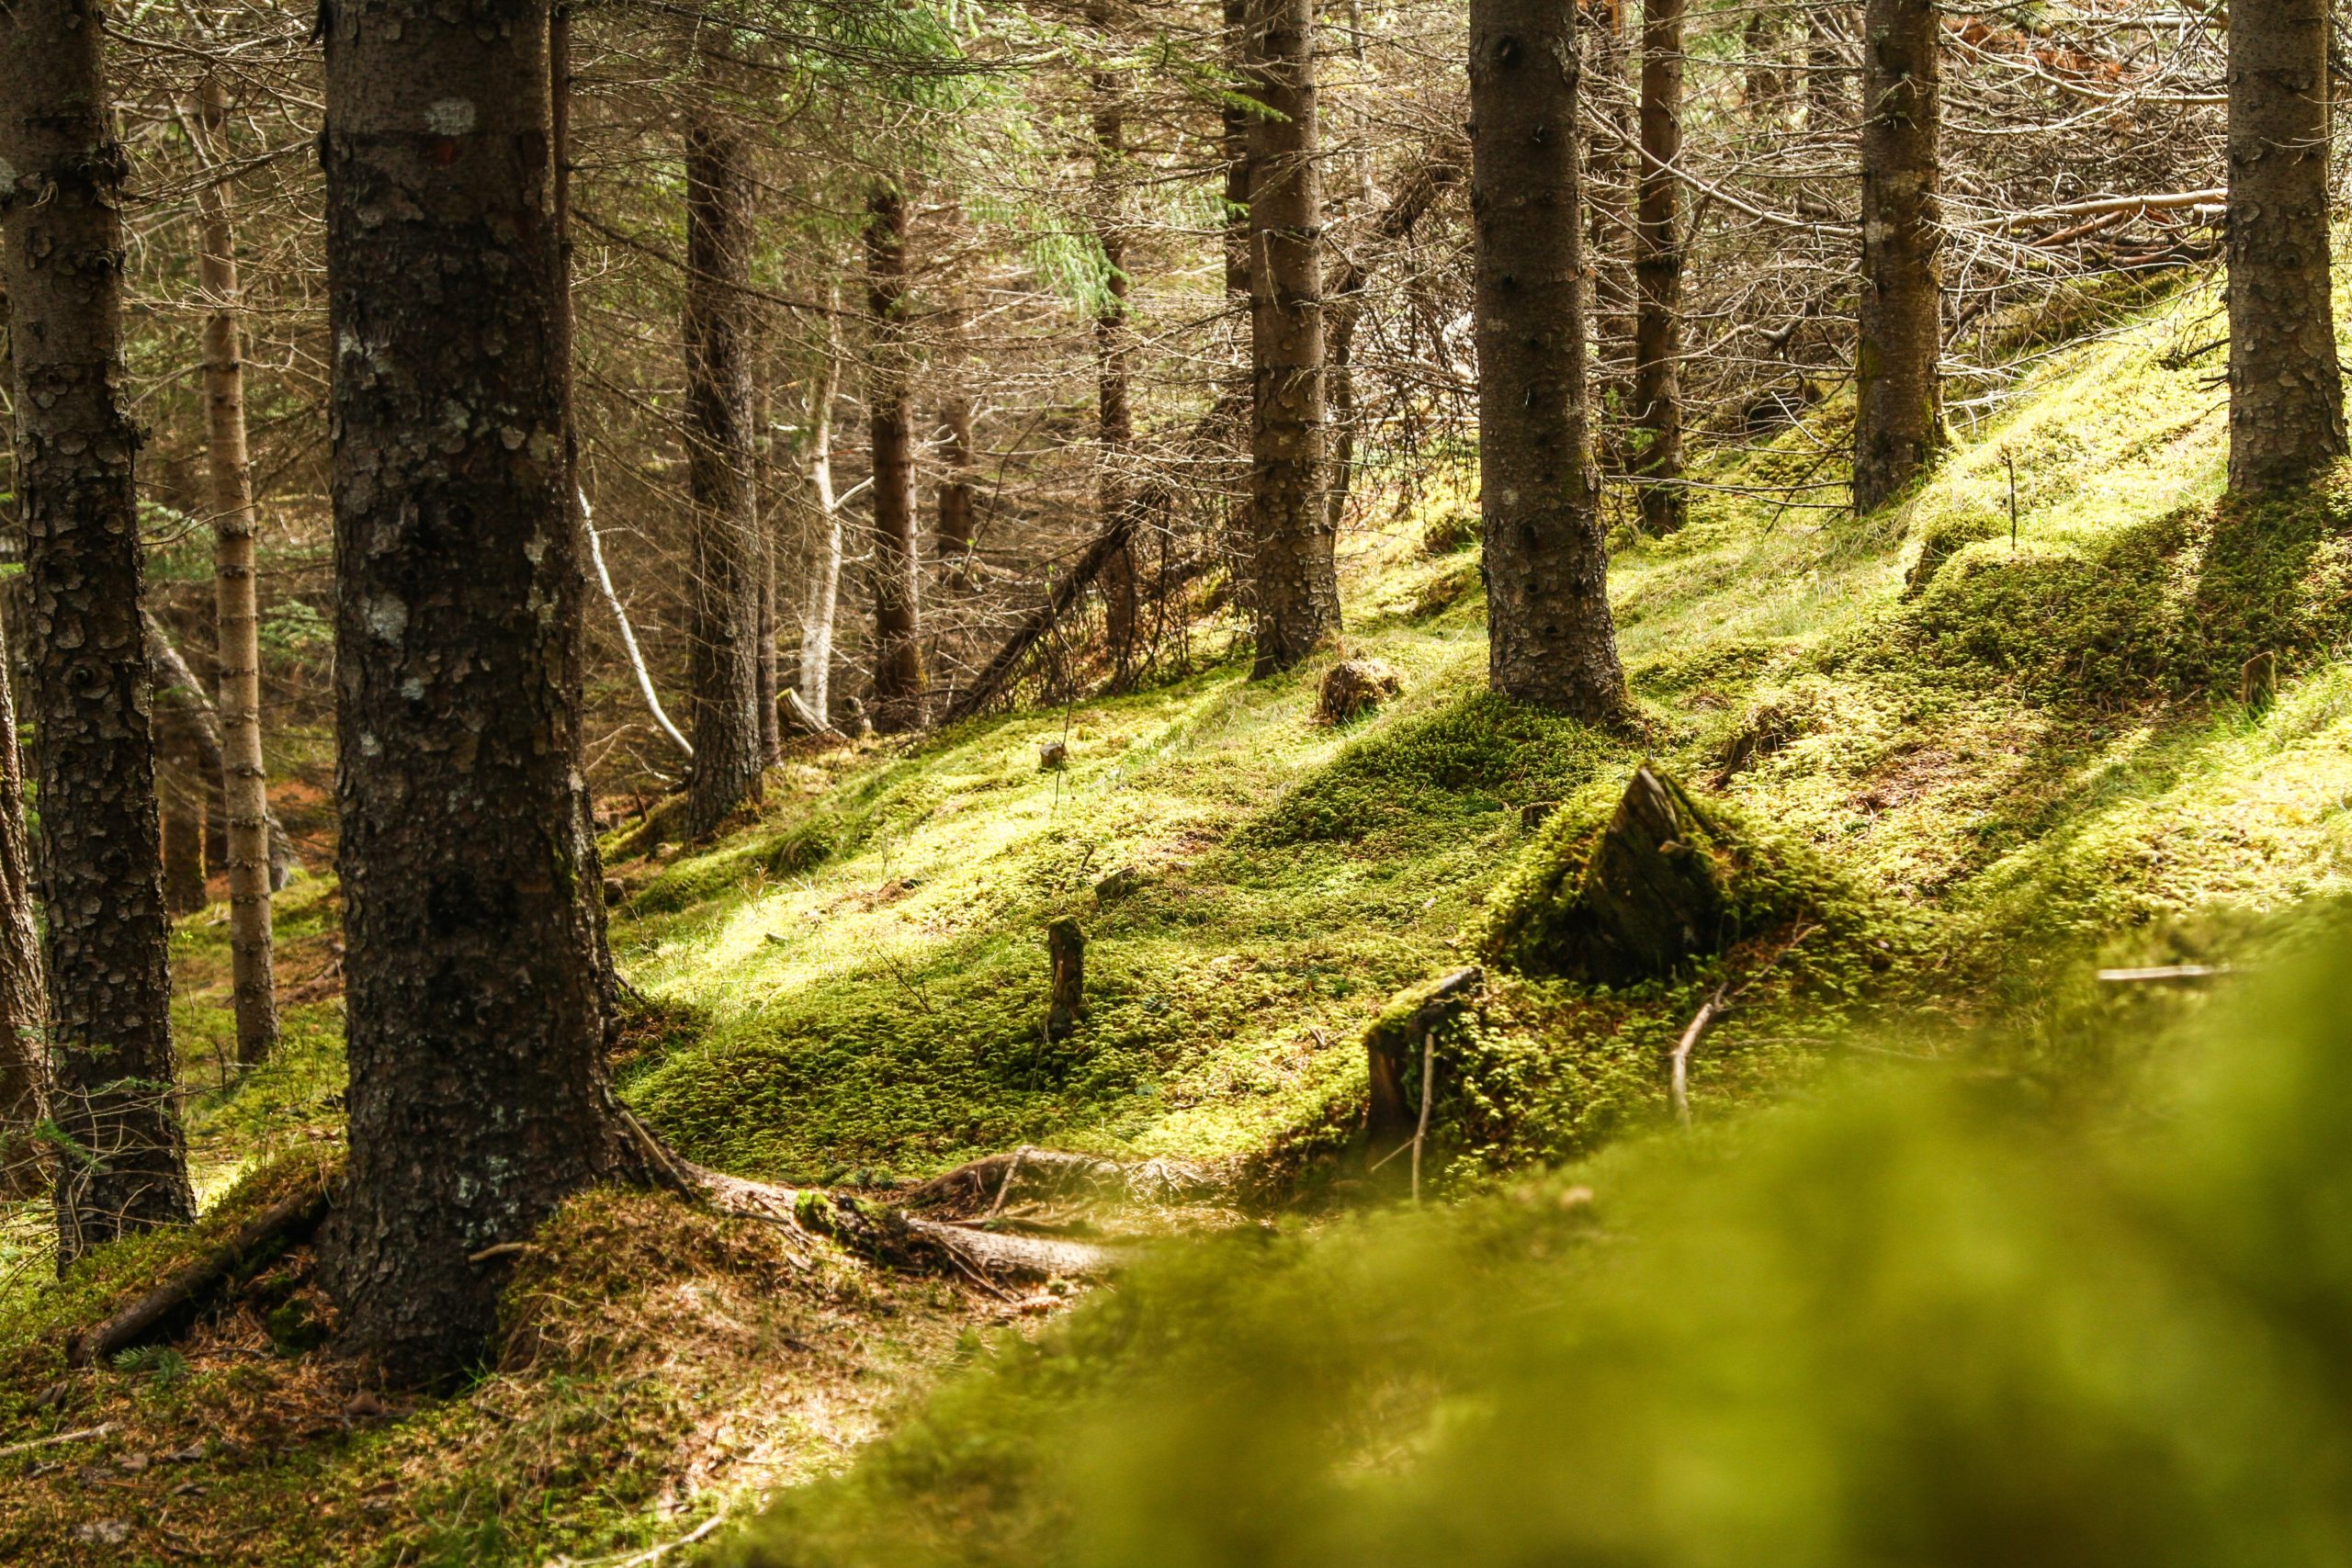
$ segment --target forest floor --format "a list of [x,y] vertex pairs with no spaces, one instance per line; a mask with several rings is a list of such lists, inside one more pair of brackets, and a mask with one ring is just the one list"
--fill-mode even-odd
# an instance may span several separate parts
[[[1464,1052],[1439,1190],[1469,1199],[1667,1125],[1664,1055],[1703,998],[1748,987],[1693,1061],[1692,1112],[1718,1126],[1864,1054],[1988,1065],[2049,1100],[2111,1097],[2120,1064],[2183,998],[2095,980],[2099,964],[2229,964],[2352,874],[2352,493],[2335,479],[2295,505],[2251,511],[2219,500],[2227,426],[2207,291],[2163,299],[2110,336],[2050,348],[1909,503],[1858,520],[1823,504],[1843,479],[1836,410],[1704,467],[1690,528],[1665,541],[1620,536],[1611,568],[1623,653],[1646,734],[1614,739],[1488,698],[1473,502],[1442,483],[1383,496],[1343,540],[1349,654],[1392,664],[1403,695],[1347,728],[1313,722],[1317,666],[1258,682],[1230,656],[1138,694],[973,722],[920,739],[797,751],[741,827],[709,846],[645,845],[634,822],[610,835],[614,950],[637,1002],[619,1073],[629,1104],[691,1159],[772,1181],[884,1190],[1023,1144],[1199,1164],[1249,1198],[1230,1221],[1306,1225],[1369,1190],[1340,1154],[1363,1112],[1365,1032],[1396,993],[1476,958],[1491,894],[1600,819],[1645,758],[1812,869],[1827,936],[1737,948],[1682,978],[1615,991],[1498,976]],[[956,1426],[962,1377],[918,1416],[941,1373],[999,1357],[989,1328],[1060,1319],[1059,1295],[1021,1299],[871,1269],[822,1243],[651,1198],[593,1194],[565,1211],[517,1272],[503,1356],[456,1397],[388,1403],[313,1343],[320,1304],[296,1254],[185,1341],[69,1374],[62,1338],[201,1238],[155,1237],[108,1251],[47,1286],[37,1204],[13,1217],[0,1307],[0,1558],[49,1562],[537,1563],[628,1554],[842,1463],[888,1425],[1001,1441],[1001,1414]],[[185,1082],[209,1235],[336,1154],[341,1062],[333,884],[311,879],[279,903],[288,1037],[276,1062],[242,1078],[227,1070],[226,931],[211,910],[176,937]],[[1046,925],[1065,916],[1086,930],[1089,1018],[1067,1041],[1045,1035]],[[990,1516],[976,1502],[925,1546],[944,1562]],[[2242,702],[2241,670],[2261,653],[2277,661],[2276,695]],[[1544,1187],[1544,1214],[1573,1211],[1577,1184]],[[1040,768],[1045,740],[1067,743],[1067,767]]]

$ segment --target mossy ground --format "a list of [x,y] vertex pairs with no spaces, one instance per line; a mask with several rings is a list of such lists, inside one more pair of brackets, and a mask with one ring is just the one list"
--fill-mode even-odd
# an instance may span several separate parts
[[[2341,486],[2261,513],[2217,504],[2225,428],[2209,353],[2211,294],[2189,291],[2112,338],[2052,351],[1904,506],[1859,521],[1744,491],[1702,491],[1682,535],[1619,540],[1611,578],[1643,735],[1611,739],[1486,697],[1483,611],[1463,473],[1383,493],[1345,542],[1350,654],[1381,658],[1405,677],[1402,698],[1344,729],[1311,722],[1317,666],[1254,683],[1231,658],[1142,694],[971,723],[923,739],[804,752],[771,777],[767,803],[719,842],[617,861],[612,942],[639,1006],[620,1066],[626,1097],[694,1159],[785,1180],[879,1186],[1023,1142],[1249,1165],[1275,1185],[1332,1166],[1362,1104],[1364,1031],[1397,990],[1472,959],[1496,889],[1605,807],[1645,756],[1834,873],[1838,936],[1788,949],[1770,931],[1686,975],[1620,991],[1496,974],[1485,1005],[1445,1042],[1450,1182],[1475,1190],[1528,1160],[1575,1157],[1663,1118],[1666,1051],[1704,996],[1749,986],[1693,1063],[1701,1124],[1805,1082],[1849,1051],[1954,1055],[1998,1022],[2005,1066],[2059,1093],[2111,1077],[2117,1033],[2082,1021],[2157,1004],[2089,980],[2092,958],[2227,960],[2301,901],[2342,889],[2352,868],[2352,673],[2335,661],[2351,584]],[[0,1528],[94,1563],[172,1555],[171,1530],[250,1561],[528,1562],[674,1534],[718,1495],[827,1466],[977,1310],[928,1286],[816,1285],[742,1232],[647,1201],[594,1197],[559,1223],[515,1298],[568,1302],[531,1342],[598,1346],[511,1366],[397,1421],[353,1416],[332,1357],[275,1358],[257,1325],[233,1315],[184,1349],[185,1375],[111,1369],[83,1380],[70,1410],[27,1408],[45,1372],[27,1361],[0,1407],[0,1443],[93,1418],[117,1422],[117,1456],[173,1450],[196,1427],[281,1409],[285,1430],[208,1472],[199,1498],[121,1468],[1,1471]],[[320,879],[280,902],[289,1043],[276,1064],[236,1082],[225,1073],[226,931],[198,916],[176,938],[193,1140],[207,1196],[333,1145],[341,1072],[332,883]],[[40,1346],[179,1243],[137,1243],[39,1292],[38,1206],[21,1212],[0,1345]],[[1754,486],[1836,480],[1835,410],[1753,453],[1713,460],[1703,477]],[[1046,1039],[1046,925],[1066,915],[1087,930],[1090,1013],[1072,1039]],[[2238,667],[2267,650],[2281,671],[2274,702],[2239,704]],[[124,1497],[141,1532],[120,1548],[73,1535]],[[1068,740],[1068,768],[1040,771],[1038,741]],[[1558,803],[1550,829],[1530,828],[1521,807]],[[1946,557],[1904,596],[1929,541]]]

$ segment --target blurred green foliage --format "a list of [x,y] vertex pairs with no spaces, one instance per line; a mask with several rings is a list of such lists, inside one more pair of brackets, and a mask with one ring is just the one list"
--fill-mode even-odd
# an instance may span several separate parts
[[2082,1568],[2339,1562],[2352,1555],[2352,938],[2339,928],[2290,966],[2218,1001],[2127,1108],[2088,1123],[2045,1117],[2007,1076],[1914,1064],[1839,1086],[1814,1105],[1748,1116],[1705,1134],[1627,1144],[1589,1166],[1473,1204],[1179,1247],[1034,1343],[1010,1337],[972,1346],[973,1367],[843,1479],[795,1492],[718,1556],[734,1565],[1112,1564],[1137,1568],[1255,1564],[2046,1564]]

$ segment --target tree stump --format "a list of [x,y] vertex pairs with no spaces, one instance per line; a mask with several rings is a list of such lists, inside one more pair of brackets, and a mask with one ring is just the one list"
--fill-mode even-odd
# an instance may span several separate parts
[[1049,1039],[1061,1040],[1072,1033],[1086,1011],[1083,998],[1083,959],[1086,939],[1076,920],[1065,918],[1054,920],[1048,928],[1048,950],[1051,981],[1051,995],[1046,1030]]
[[1368,1078],[1365,1156],[1375,1166],[1413,1137],[1419,1119],[1419,1084],[1414,1081],[1408,1093],[1408,1077],[1419,1069],[1424,1038],[1476,999],[1484,979],[1484,970],[1475,966],[1456,970],[1398,996],[1365,1033]]
[[1401,679],[1391,667],[1378,660],[1347,660],[1333,666],[1324,676],[1319,685],[1316,716],[1319,723],[1342,724],[1371,713],[1385,700],[1401,693]]
[[1666,976],[1691,958],[1719,953],[1737,935],[1738,913],[1726,889],[1741,861],[1738,844],[1679,784],[1645,765],[1635,771],[1606,827],[1589,840],[1550,845],[1551,863],[1518,872],[1498,904],[1483,946],[1486,955],[1512,968],[1615,986]]
[[2241,672],[2241,701],[2247,709],[2257,714],[2267,712],[2275,698],[2277,682],[2277,661],[2274,652],[2264,650],[2255,654],[2244,663]]
[[1068,761],[1068,744],[1060,739],[1048,739],[1038,743],[1039,763],[1040,771],[1058,771],[1066,768]]
[[1615,813],[1593,848],[1579,895],[1592,923],[1593,951],[1586,965],[1593,978],[1613,984],[1666,975],[1690,957],[1721,951],[1730,932],[1731,910],[1712,851],[1718,836],[1713,825],[1682,787],[1645,766],[1637,768]]

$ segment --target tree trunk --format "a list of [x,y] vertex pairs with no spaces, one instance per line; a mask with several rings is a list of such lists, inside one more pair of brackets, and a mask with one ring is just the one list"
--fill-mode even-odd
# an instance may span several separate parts
[[204,857],[206,749],[199,743],[193,690],[158,684],[152,694],[152,707],[159,765],[158,783],[165,912],[176,918],[202,909],[208,901]]
[[192,1215],[183,1133],[174,1099],[169,978],[141,595],[143,571],[131,465],[140,436],[119,400],[124,151],[110,136],[100,8],[89,0],[17,0],[0,25],[0,159],[9,169],[6,285],[11,310],[18,425],[16,477],[26,533],[28,705],[36,731],[54,1121],[76,1152],[61,1165],[56,1198],[61,1269],[95,1244]]
[[1617,723],[1627,704],[1607,594],[1607,556],[1595,505],[1598,482],[1590,448],[1577,132],[1578,62],[1575,8],[1532,0],[1473,0],[1469,55],[1481,479],[1492,689],[1511,698],[1554,707],[1590,723]]
[[23,809],[24,782],[17,749],[17,726],[8,674],[11,664],[5,627],[0,629],[0,1196],[24,1198],[35,1195],[47,1181],[48,1153],[32,1135],[48,1111],[48,1073],[40,1053],[40,1033],[48,1008],[40,942],[31,894],[32,872]]
[[[1094,192],[1098,237],[1108,266],[1106,293],[1094,322],[1098,387],[1097,529],[1106,528],[1128,502],[1127,463],[1135,439],[1130,389],[1129,278],[1126,273],[1127,233],[1120,206],[1125,147],[1124,107],[1116,73],[1099,71],[1093,73]],[[1113,663],[1113,689],[1125,689],[1133,680],[1138,632],[1138,578],[1131,536],[1105,562],[1102,577],[1105,611],[1105,638]],[[1097,6],[1092,16],[1098,27],[1107,22],[1107,8]]]
[[974,401],[968,393],[959,390],[948,399],[943,411],[944,445],[942,456],[946,470],[936,490],[935,550],[944,563],[949,564],[959,580],[969,581],[969,557],[976,536],[974,468]]
[[2234,491],[2251,492],[2296,485],[2347,450],[2343,389],[2333,321],[2330,276],[2328,6],[2324,0],[2253,0],[2232,6],[2228,23],[2228,282],[2230,418],[2229,484]]
[[1639,130],[1642,154],[1634,240],[1637,301],[1632,421],[1636,434],[1630,468],[1638,481],[1643,525],[1655,534],[1677,532],[1687,521],[1687,493],[1682,486],[1682,418],[1679,367],[1682,248],[1679,181],[1663,166],[1679,160],[1682,140],[1683,0],[1645,0]]
[[1856,375],[1857,388],[1853,502],[1856,511],[1871,511],[1909,486],[1945,443],[1939,381],[1941,222],[1938,155],[1939,105],[1939,22],[1933,0],[1869,0],[1865,13],[1861,173],[1862,251]]
[[893,186],[878,186],[869,195],[865,243],[873,338],[869,393],[876,545],[872,579],[875,601],[874,723],[884,733],[921,728],[926,717],[926,679],[922,648],[919,542],[916,525],[910,346],[906,327],[909,217],[905,197]]
[[808,434],[807,470],[810,505],[810,561],[801,605],[796,689],[804,705],[819,722],[831,724],[830,679],[843,547],[842,525],[832,478],[832,406],[838,396],[842,358],[839,321],[840,291],[837,285],[831,292],[824,365],[811,384],[804,417]]
[[1252,525],[1255,591],[1255,677],[1288,669],[1335,640],[1341,626],[1331,523],[1325,505],[1325,411],[1319,253],[1321,234],[1311,3],[1307,0],[1252,0],[1249,34],[1249,91],[1271,114],[1250,116],[1248,130],[1252,323]]
[[761,557],[755,515],[747,293],[752,258],[751,183],[746,143],[730,130],[700,119],[686,130],[685,164],[688,266],[685,288],[686,430],[694,521],[694,626],[688,652],[694,761],[681,829],[690,840],[707,837],[739,805],[761,799],[765,760],[761,740],[759,675]]
[[569,384],[549,85],[549,5],[506,5],[496,29],[426,0],[382,0],[327,13],[325,173],[337,564],[338,795],[346,954],[350,1162],[322,1254],[350,1339],[401,1382],[433,1382],[469,1365],[494,1327],[503,1262],[469,1260],[494,1244],[522,1240],[566,1196],[596,1180],[641,1172],[605,1077],[605,1006],[588,896],[595,861],[578,810],[582,538],[565,448]]
[[273,1052],[278,1028],[274,977],[271,822],[261,729],[260,660],[255,570],[257,526],[247,445],[239,311],[242,302],[228,176],[226,100],[218,75],[208,73],[200,86],[193,130],[205,164],[216,174],[198,189],[199,285],[209,308],[204,330],[209,497],[213,513],[219,706],[237,1056],[242,1065],[258,1064]]
[[1065,918],[1052,921],[1048,929],[1050,997],[1046,1032],[1050,1040],[1065,1039],[1073,1032],[1087,1011],[1084,997],[1083,957],[1087,940],[1076,920]]
[[[1222,107],[1222,144],[1224,173],[1225,286],[1227,300],[1238,307],[1246,305],[1252,291],[1252,275],[1250,209],[1251,197],[1251,155],[1250,130],[1254,117],[1229,96]],[[1250,0],[1223,0],[1224,39],[1229,70],[1236,78],[1248,79],[1252,53]]]
[[1631,409],[1637,289],[1632,273],[1634,209],[1636,199],[1636,105],[1627,79],[1629,62],[1623,0],[1588,0],[1583,11],[1587,66],[1582,85],[1591,107],[1587,122],[1601,128],[1593,141],[1584,177],[1595,338],[1601,348],[1595,366],[1596,454],[1612,473],[1623,471],[1626,450],[1623,416]]

